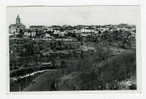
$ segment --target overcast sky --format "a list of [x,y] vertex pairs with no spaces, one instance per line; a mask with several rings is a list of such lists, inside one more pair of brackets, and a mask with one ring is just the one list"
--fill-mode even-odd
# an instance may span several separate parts
[[139,20],[139,7],[135,6],[87,6],[76,7],[78,6],[74,7],[8,7],[7,10],[7,19],[8,25],[13,23],[14,25],[17,14],[19,14],[21,19],[21,22],[25,25],[27,26],[32,25],[76,25],[80,24],[85,25],[95,25],[112,24],[116,24],[125,23],[132,24],[136,25]]

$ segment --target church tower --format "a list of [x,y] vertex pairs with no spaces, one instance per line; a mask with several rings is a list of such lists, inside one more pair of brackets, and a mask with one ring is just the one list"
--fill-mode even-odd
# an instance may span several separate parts
[[16,24],[20,24],[21,23],[19,15],[17,15],[16,22]]

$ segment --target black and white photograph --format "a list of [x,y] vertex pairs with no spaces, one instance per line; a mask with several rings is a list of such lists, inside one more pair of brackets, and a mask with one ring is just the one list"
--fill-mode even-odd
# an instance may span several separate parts
[[136,40],[137,29],[139,21],[139,6],[97,6],[90,6],[85,6],[7,6],[7,29],[9,41],[9,80],[9,91],[11,92],[54,91],[110,91],[131,90],[133,91],[138,89],[137,78],[137,57]]

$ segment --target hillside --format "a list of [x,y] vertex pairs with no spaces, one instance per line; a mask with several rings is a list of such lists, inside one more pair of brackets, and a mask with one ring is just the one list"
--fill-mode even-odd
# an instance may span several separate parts
[[[127,90],[132,89],[136,89],[136,54],[134,50],[128,50],[130,51],[125,51],[120,54],[116,56],[114,56],[103,61],[98,64],[95,65],[96,61],[94,59],[94,62],[95,63],[91,63],[90,68],[92,69],[88,70],[81,70],[69,72],[68,72],[67,68],[66,70],[64,70],[53,72],[48,72],[42,75],[35,79],[33,83],[24,89],[24,91],[36,91],[55,90],[100,90],[119,89],[123,89]],[[86,63],[90,64],[90,63],[87,62],[93,62],[93,61],[87,61],[83,59],[82,62],[86,64]],[[134,81],[134,83],[129,81],[132,80]],[[65,73],[63,75],[63,72],[67,72]]]

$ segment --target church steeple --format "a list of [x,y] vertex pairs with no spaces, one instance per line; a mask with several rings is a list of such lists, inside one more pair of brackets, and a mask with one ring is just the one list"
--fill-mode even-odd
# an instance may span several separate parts
[[18,13],[16,20],[16,24],[20,24],[21,22],[19,15]]

